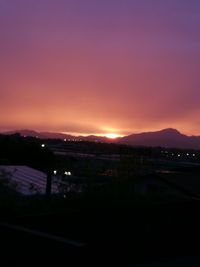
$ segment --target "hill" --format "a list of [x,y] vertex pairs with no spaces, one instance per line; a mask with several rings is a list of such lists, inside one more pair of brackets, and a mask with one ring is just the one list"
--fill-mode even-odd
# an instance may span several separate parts
[[181,133],[175,129],[169,128],[168,129],[164,129],[159,131],[150,132],[146,132],[142,133],[129,135],[124,137],[119,140],[120,143],[136,146],[164,147],[177,148],[183,148],[200,149],[200,137],[198,136],[188,136]]
[[18,133],[23,136],[30,136],[39,138],[44,139],[60,139],[68,141],[86,141],[106,143],[114,143],[125,144],[135,146],[159,147],[177,148],[186,149],[200,149],[200,136],[188,136],[181,133],[177,130],[172,128],[168,128],[159,131],[145,132],[137,134],[133,134],[119,138],[113,139],[108,138],[104,136],[97,136],[93,135],[83,136],[75,136],[67,134],[62,133],[50,132],[39,132],[31,130],[22,130],[10,131],[3,134],[11,134]]
[[26,137],[26,136],[38,138],[43,139],[62,139],[68,141],[85,141],[96,142],[109,143],[113,143],[114,141],[115,140],[102,136],[89,135],[87,136],[76,136],[62,133],[52,132],[39,132],[32,130],[23,129],[21,130],[17,130],[5,132],[1,133],[3,134],[10,135],[18,133],[19,134],[22,136]]

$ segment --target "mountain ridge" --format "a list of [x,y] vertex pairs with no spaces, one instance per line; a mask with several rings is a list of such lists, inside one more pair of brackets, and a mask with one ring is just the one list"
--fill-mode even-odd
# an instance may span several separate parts
[[175,148],[183,148],[200,149],[200,136],[188,136],[184,134],[183,134],[177,130],[172,128],[167,128],[159,131],[145,132],[137,134],[132,134],[121,138],[120,143],[136,146],[164,147]]
[[61,139],[67,141],[89,141],[96,142],[94,141],[101,142],[108,142],[110,143],[115,140],[106,137],[104,136],[98,136],[94,135],[82,136],[83,135],[76,136],[68,134],[56,132],[50,132],[46,131],[42,132],[37,131],[28,129],[23,129],[21,130],[17,130],[2,132],[0,134],[11,135],[16,134],[20,134],[21,136],[28,137],[26,136],[32,137],[44,139]]
[[105,136],[97,136],[93,135],[83,136],[76,136],[68,134],[53,132],[39,132],[32,130],[25,129],[21,130],[9,131],[1,134],[13,134],[18,133],[24,136],[30,136],[43,139],[61,139],[67,141],[87,141],[96,142],[115,143],[124,144],[134,146],[160,147],[177,148],[185,149],[187,148],[196,149],[200,149],[200,136],[189,136],[182,133],[176,129],[172,128],[168,128],[157,131],[143,132],[142,133],[132,134],[123,137],[119,137],[115,139],[111,139]]

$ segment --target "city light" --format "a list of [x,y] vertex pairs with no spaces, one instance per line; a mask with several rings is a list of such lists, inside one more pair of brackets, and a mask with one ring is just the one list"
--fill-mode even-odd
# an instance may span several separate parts
[[45,144],[42,144],[41,147],[44,148],[45,146]]
[[53,173],[54,173],[55,176],[57,173],[57,171],[55,169]]

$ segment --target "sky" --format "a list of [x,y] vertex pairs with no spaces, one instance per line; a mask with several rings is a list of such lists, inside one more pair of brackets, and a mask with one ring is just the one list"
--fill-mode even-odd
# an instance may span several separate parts
[[85,134],[95,134],[114,133],[123,135],[172,127],[190,135],[200,135],[200,0],[66,0],[0,0],[0,130],[27,129]]

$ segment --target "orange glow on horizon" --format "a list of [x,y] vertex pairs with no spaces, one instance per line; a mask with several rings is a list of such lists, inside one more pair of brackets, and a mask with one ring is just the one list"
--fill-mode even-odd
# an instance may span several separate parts
[[124,137],[125,135],[114,133],[94,133],[90,134],[86,133],[76,133],[72,132],[74,133],[70,132],[71,133],[67,132],[63,132],[61,133],[66,134],[74,136],[83,136],[85,137],[93,135],[96,136],[102,137],[106,137],[111,139],[115,139],[120,137]]
[[110,139],[115,139],[121,137],[122,137],[124,136],[119,134],[113,133],[108,133],[104,135],[102,135]]

